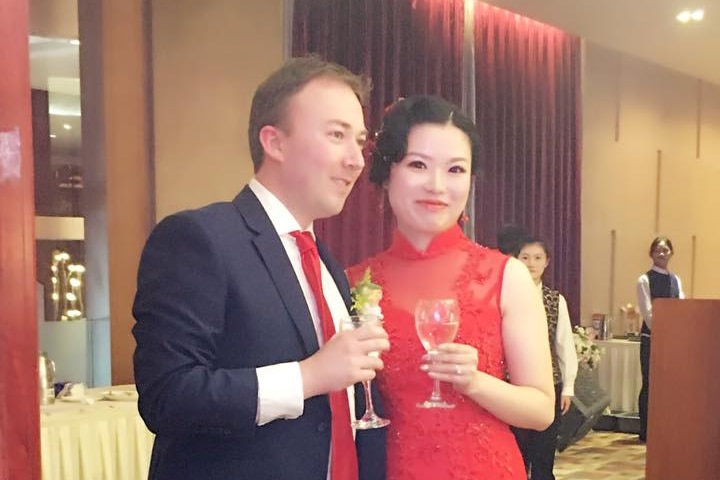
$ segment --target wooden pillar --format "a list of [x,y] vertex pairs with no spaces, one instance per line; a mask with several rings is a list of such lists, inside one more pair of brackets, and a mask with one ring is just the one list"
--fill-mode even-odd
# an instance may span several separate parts
[[152,134],[149,62],[149,0],[79,0],[79,15],[83,125],[83,162],[85,170],[84,213],[86,221],[86,251],[89,318],[99,320],[110,318],[112,384],[133,383],[132,358],[134,343],[131,334],[133,320],[131,310],[136,284],[135,280],[141,251],[154,219],[150,147]]
[[720,350],[717,346],[717,332],[720,325],[720,300],[692,300],[658,299],[653,302],[653,328],[650,369],[651,373],[646,468],[646,480],[707,479],[716,479],[720,470],[720,417],[718,413],[720,394],[720,384],[717,380],[717,370],[720,365]]
[[28,0],[3,0],[0,4],[0,94],[0,297],[3,303],[0,333],[0,479],[40,479],[39,442],[39,397],[37,363],[38,353],[34,256],[34,216],[31,99],[30,90],[28,41]]

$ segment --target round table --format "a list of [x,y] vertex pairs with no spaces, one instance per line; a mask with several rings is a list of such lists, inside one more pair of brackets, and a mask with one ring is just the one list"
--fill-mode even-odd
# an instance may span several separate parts
[[614,412],[625,412],[629,413],[638,411],[638,397],[642,383],[642,379],[640,367],[639,352],[640,342],[618,339],[610,340],[596,340],[598,346],[605,350],[596,370],[600,387],[610,395],[610,409]]

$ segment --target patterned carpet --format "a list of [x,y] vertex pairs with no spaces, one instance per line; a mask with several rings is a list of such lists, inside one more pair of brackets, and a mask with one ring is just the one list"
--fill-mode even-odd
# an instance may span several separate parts
[[620,433],[591,431],[588,435],[556,456],[554,472],[557,480],[643,480],[645,476],[645,445],[638,442],[637,435]]

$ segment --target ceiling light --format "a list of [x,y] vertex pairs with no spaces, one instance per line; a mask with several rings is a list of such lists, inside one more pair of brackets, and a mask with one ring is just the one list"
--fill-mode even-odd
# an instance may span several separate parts
[[[71,104],[68,100],[65,105],[54,105],[52,103],[49,107],[49,115],[54,116],[77,117],[81,117],[79,99],[77,105]],[[54,93],[52,89],[50,89],[50,93]]]
[[57,138],[57,135],[55,134],[50,134],[49,137],[55,139],[53,138]]
[[72,126],[71,125],[66,123],[67,124],[63,124],[63,129],[67,130],[71,130],[72,128]]
[[687,23],[691,21],[701,21],[704,17],[704,9],[696,9],[694,10],[685,10],[677,14],[676,18],[679,22],[683,23]]

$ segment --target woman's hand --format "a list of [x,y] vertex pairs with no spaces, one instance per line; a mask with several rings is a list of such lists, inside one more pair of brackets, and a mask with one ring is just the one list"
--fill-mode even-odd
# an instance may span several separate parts
[[478,353],[476,349],[468,345],[456,343],[447,343],[439,346],[437,352],[432,354],[429,353],[422,357],[424,362],[420,367],[421,370],[427,372],[432,379],[436,379],[453,384],[454,388],[459,392],[465,394],[469,389],[473,381],[479,373],[477,369],[478,359]]

